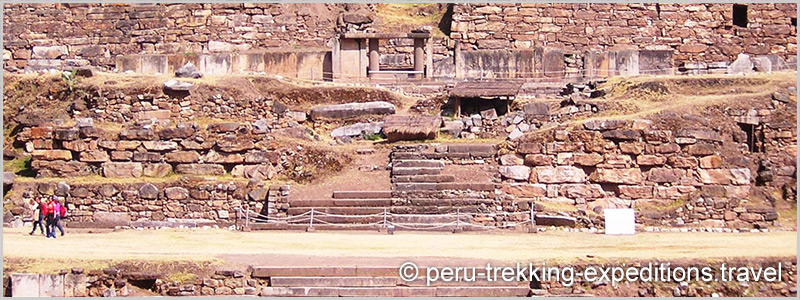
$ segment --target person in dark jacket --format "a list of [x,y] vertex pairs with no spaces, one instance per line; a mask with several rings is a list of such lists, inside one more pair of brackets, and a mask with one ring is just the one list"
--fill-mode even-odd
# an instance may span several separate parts
[[44,235],[44,231],[43,220],[45,215],[43,211],[44,207],[44,203],[40,196],[36,196],[33,203],[32,208],[33,227],[29,235],[33,235],[38,225],[41,234]]

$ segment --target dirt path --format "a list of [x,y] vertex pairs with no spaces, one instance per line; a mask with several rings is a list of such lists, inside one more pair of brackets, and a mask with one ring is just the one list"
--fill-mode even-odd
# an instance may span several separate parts
[[[427,262],[476,262],[497,261],[507,262],[552,261],[567,262],[584,259],[591,255],[593,260],[646,259],[672,260],[677,259],[713,259],[771,257],[795,257],[797,249],[797,232],[745,233],[642,233],[632,236],[607,236],[598,234],[553,232],[534,234],[501,231],[489,233],[424,233],[398,232],[394,235],[369,231],[347,232],[318,232],[310,233],[291,231],[234,232],[226,230],[200,229],[185,230],[169,229],[143,231],[129,230],[107,233],[69,233],[65,237],[52,240],[26,234],[26,229],[3,229],[4,259],[38,259],[58,253],[57,258],[88,264],[107,263],[115,261],[138,260],[151,262],[192,261],[209,261],[236,266],[252,265],[289,265],[346,264],[391,265],[417,259]],[[71,262],[65,261],[51,268],[62,268]],[[39,269],[49,267],[41,264]]]

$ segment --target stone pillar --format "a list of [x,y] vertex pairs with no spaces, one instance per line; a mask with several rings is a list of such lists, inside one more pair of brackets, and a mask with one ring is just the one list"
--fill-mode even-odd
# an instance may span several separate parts
[[380,58],[379,49],[379,39],[375,38],[371,38],[373,39],[369,39],[369,78],[374,78],[379,74],[375,71],[379,71],[379,62]]
[[[424,56],[425,50],[424,51],[425,45],[425,38],[414,38],[414,71],[424,71],[424,64],[425,60]],[[414,78],[422,78],[425,74],[414,74]]]
[[463,57],[461,51],[461,45],[460,41],[455,41],[454,54],[455,76],[455,78],[464,78],[464,64]]

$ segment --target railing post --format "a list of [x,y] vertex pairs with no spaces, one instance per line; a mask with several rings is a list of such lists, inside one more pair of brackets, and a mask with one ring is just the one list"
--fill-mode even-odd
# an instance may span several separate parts
[[249,206],[248,204],[245,208],[245,229],[246,231],[248,227],[249,229]]
[[530,202],[530,218],[531,226],[530,233],[537,233],[536,223],[535,216],[535,202]]
[[310,214],[309,226],[306,230],[306,232],[309,232],[314,231],[313,227],[314,213],[314,209],[312,206]]
[[456,227],[453,231],[453,233],[459,232],[461,231],[460,224],[460,208],[457,208],[456,221]]
[[384,208],[383,217],[383,223],[381,227],[379,229],[380,232],[381,228],[386,228],[388,227],[387,220],[387,210],[388,209]]

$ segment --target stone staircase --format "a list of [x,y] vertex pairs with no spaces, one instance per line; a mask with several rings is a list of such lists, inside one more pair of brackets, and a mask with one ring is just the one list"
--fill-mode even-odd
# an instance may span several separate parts
[[499,183],[495,182],[494,144],[468,144],[434,145],[396,145],[390,155],[392,189],[387,191],[334,191],[329,199],[289,199],[285,218],[254,224],[253,229],[292,229],[301,230],[311,228],[325,230],[379,230],[392,227],[396,230],[457,231],[491,230],[495,227],[505,228],[528,219],[529,215],[517,212],[512,201],[501,196]]
[[373,297],[377,296],[392,297],[523,297],[531,295],[530,282],[521,282],[489,281],[476,275],[476,279],[470,282],[458,281],[445,282],[440,280],[432,282],[429,286],[424,275],[428,273],[425,268],[420,268],[419,273],[420,277],[413,281],[407,282],[399,277],[399,267],[361,267],[357,266],[337,267],[285,267],[251,266],[252,278],[264,279],[270,283],[267,287],[262,287],[259,296],[266,297],[296,296],[333,297]]

